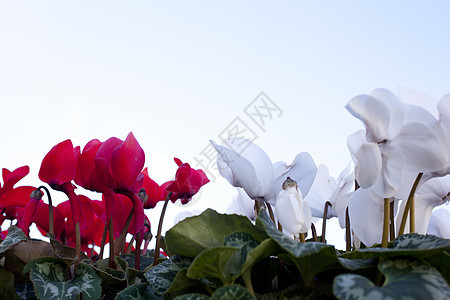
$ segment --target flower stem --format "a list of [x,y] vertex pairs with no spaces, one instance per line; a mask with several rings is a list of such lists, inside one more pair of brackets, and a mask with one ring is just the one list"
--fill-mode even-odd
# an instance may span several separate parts
[[414,233],[415,231],[415,198],[413,197],[411,202],[410,213],[410,233]]
[[323,218],[322,231],[321,242],[326,243],[325,237],[326,229],[326,222],[328,214],[328,206],[332,206],[331,202],[327,201],[326,202],[324,206]]
[[316,229],[314,223],[311,223],[311,228],[313,239],[314,242],[318,242]]
[[278,230],[282,232],[283,230],[283,228],[279,221],[276,223],[278,223],[278,227],[277,225]]
[[255,201],[254,209],[255,207],[255,218],[257,218],[259,214],[260,210],[261,206],[260,208],[260,204],[257,200],[253,200]]
[[273,223],[274,225],[275,223],[275,219],[273,211],[271,205],[269,203],[265,202],[266,205],[271,219]]
[[346,251],[351,251],[351,234],[350,221],[348,207],[346,209],[345,223],[346,229]]
[[106,222],[103,231],[101,243],[101,247],[99,255],[99,259],[103,259],[104,248],[106,243],[106,239],[108,226],[108,222]]
[[139,232],[135,235],[136,237],[136,242],[135,259],[135,268],[136,270],[140,270],[140,255],[141,237],[141,233]]
[[53,208],[51,196],[49,191],[45,186],[41,186],[37,188],[40,189],[38,190],[43,189],[46,191],[49,203],[49,233],[53,235],[54,237],[54,223],[53,212]]
[[125,223],[123,228],[122,229],[120,236],[116,239],[117,243],[115,249],[115,255],[119,255],[125,243],[125,240],[129,225],[130,225],[133,215],[134,212],[132,208]]
[[128,244],[128,247],[127,245],[125,253],[127,254],[131,254],[132,248],[132,243],[135,241],[136,235],[135,236],[134,235]]
[[109,263],[109,267],[111,268],[115,268],[116,266],[114,258],[115,256],[114,234],[113,227],[113,221],[112,214],[108,223],[109,229],[109,240],[110,248]]
[[394,213],[394,202],[393,200],[390,204],[390,241],[393,241],[395,238],[395,230]]
[[382,238],[381,247],[386,248],[387,248],[388,244],[389,235],[389,231],[390,211],[390,198],[384,198],[384,218],[383,227]]
[[305,238],[305,234],[304,233],[300,233],[299,238],[301,243],[305,243],[306,242]]
[[398,234],[397,236],[399,236],[403,234],[405,229],[407,217],[410,210],[411,206],[414,196],[415,192],[417,188],[423,173],[419,173],[413,185],[407,200],[401,221],[401,222]]
[[81,258],[81,242],[80,225],[78,221],[75,226],[76,242],[76,255],[79,262]]
[[172,194],[172,192],[169,192],[164,203],[163,209],[162,210],[158,227],[158,230],[156,240],[156,244],[155,246],[153,263],[154,266],[158,264],[158,261],[160,249],[160,244],[162,228],[163,221],[167,206]]

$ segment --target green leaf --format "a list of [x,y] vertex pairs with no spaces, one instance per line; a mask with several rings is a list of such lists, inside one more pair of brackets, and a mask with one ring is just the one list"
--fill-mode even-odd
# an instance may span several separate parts
[[311,286],[315,275],[321,272],[332,269],[341,267],[334,246],[316,242],[300,243],[285,235],[275,227],[273,223],[265,210],[262,209],[256,221],[257,225],[264,229],[271,238],[283,249],[288,252],[290,258],[296,265],[299,270],[305,285],[307,286]]
[[439,272],[428,264],[417,260],[397,259],[387,259],[379,264],[379,268],[381,272],[385,277],[385,281],[382,287],[375,286],[368,278],[355,274],[345,274],[339,275],[334,279],[333,288],[334,295],[339,299],[450,299],[450,290],[448,285]]
[[128,284],[131,285],[137,283],[142,283],[147,282],[147,279],[145,277],[145,271],[141,270],[137,270],[132,268],[127,268],[125,272]]
[[438,270],[441,274],[446,280],[449,285],[450,283],[450,254],[446,252],[441,252],[441,253],[431,256],[427,257],[425,260]]
[[[153,257],[145,256],[140,256],[140,270],[144,270],[145,269],[149,266],[153,264]],[[128,264],[128,267],[133,268],[135,267],[135,255],[133,254],[126,254],[118,256],[122,259]]]
[[263,259],[275,254],[279,253],[281,250],[280,248],[274,240],[270,239],[266,239],[254,248],[249,251],[242,266],[241,271],[242,273],[246,271],[246,270],[250,270],[252,266]]
[[377,258],[359,259],[348,259],[340,257],[338,257],[339,263],[345,268],[349,270],[356,270],[369,268],[374,267],[376,267],[377,262]]
[[207,285],[201,281],[193,279],[187,277],[187,269],[181,269],[176,275],[172,282],[171,286],[170,287],[167,291],[166,293],[175,294],[180,294],[191,293],[196,292],[207,291],[205,287]]
[[208,300],[211,298],[203,294],[193,293],[190,294],[186,294],[179,296],[178,296],[173,300]]
[[216,290],[213,294],[210,299],[213,300],[256,300],[256,299],[247,289],[240,285],[226,285]]
[[157,293],[161,295],[165,294],[170,287],[179,270],[187,268],[191,264],[192,260],[189,258],[177,256],[173,256],[167,260],[148,270],[145,274],[145,276],[153,289]]
[[223,246],[225,237],[235,232],[244,232],[250,234],[255,240],[259,242],[267,238],[267,235],[262,231],[254,226],[246,216],[234,215],[220,214],[213,210],[208,209],[200,215],[188,218],[180,222],[172,228],[166,233],[165,240],[170,253],[184,256],[193,257],[197,256],[202,251],[215,246]]
[[341,255],[341,257],[354,259],[357,258],[361,259],[366,258],[379,257],[386,258],[404,256],[409,256],[417,258],[423,258],[437,254],[446,251],[450,250],[450,241],[431,235],[423,235],[414,233],[412,234],[407,234],[397,237],[392,244],[391,248],[383,248],[377,247],[361,249],[356,251],[347,252]]
[[242,250],[240,250],[241,258],[241,264],[242,262],[243,264],[246,259],[248,252],[249,252],[255,248],[259,244],[249,233],[241,232],[236,232],[226,236],[225,239],[224,245],[227,246],[234,247],[238,247]]
[[14,283],[15,279],[14,274],[10,272],[3,269],[0,269],[0,294],[3,298],[4,299],[13,299],[17,297],[15,290]]
[[26,240],[27,238],[23,231],[19,228],[15,226],[10,226],[8,232],[7,236],[5,238],[0,244],[0,254],[4,252],[9,248],[23,240]]
[[117,265],[118,266],[119,266],[122,271],[124,271],[128,268],[128,264],[127,261],[126,261],[120,257],[119,256],[115,256],[114,259]]
[[241,249],[237,247],[220,246],[207,249],[198,255],[194,260],[188,269],[187,276],[194,279],[209,278],[207,277],[219,278],[223,284],[230,284],[241,275],[241,269],[242,265],[241,260]]
[[55,258],[48,257],[36,259],[31,262],[24,268],[23,272],[26,273],[30,271],[30,278],[33,283],[37,298],[43,299],[61,299],[62,296],[65,299],[79,299],[79,295],[82,294],[84,299],[98,299],[101,294],[100,279],[92,267],[82,263],[77,264],[77,271],[74,278],[69,280],[66,269],[67,265],[63,262]]
[[143,283],[139,284],[136,284],[132,285],[118,293],[116,297],[115,296],[115,300],[125,300],[129,299],[136,300],[145,300],[146,298],[146,292],[147,284],[141,284]]

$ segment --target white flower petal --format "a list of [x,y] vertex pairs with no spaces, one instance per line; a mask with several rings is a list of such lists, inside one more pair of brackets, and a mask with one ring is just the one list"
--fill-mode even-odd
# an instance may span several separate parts
[[233,186],[245,188],[244,189],[251,198],[260,196],[258,193],[258,189],[256,176],[257,176],[255,169],[251,162],[241,156],[237,153],[225,147],[216,144],[215,142],[211,141],[211,142],[217,151],[219,155],[228,166],[232,173],[231,181],[229,181]]
[[248,195],[254,199],[265,198],[271,192],[273,179],[273,169],[272,164],[266,153],[259,147],[250,141],[242,138],[230,138],[223,141],[233,149],[218,145],[213,140],[211,142],[218,153],[218,164],[219,172],[234,186],[244,188]]
[[352,160],[356,163],[357,159],[357,157],[356,159],[358,149],[360,148],[362,144],[367,143],[365,135],[366,135],[365,130],[359,130],[347,137],[347,145],[349,149],[351,156]]
[[397,190],[400,185],[401,179],[401,174],[402,170],[389,162],[392,160],[386,158],[383,156],[382,162],[382,166],[380,174],[374,184],[370,187],[370,191],[382,198],[389,198],[393,196],[397,193]]
[[316,193],[320,195],[323,199],[328,200],[333,192],[337,187],[336,180],[332,177],[329,175],[329,171],[327,167],[325,165],[321,164],[317,167],[317,172],[313,183],[311,187],[310,192],[314,191]]
[[304,203],[308,203],[311,211],[312,216],[319,218],[323,218],[323,216],[324,206],[326,201],[322,196],[317,193],[311,190],[304,200]]
[[366,128],[366,133],[367,141],[372,142],[381,142],[387,139],[392,139],[398,132],[403,121],[404,113],[401,101],[390,91],[386,89],[376,89],[369,95],[361,95],[354,98],[349,101],[346,107],[349,112],[363,122]]
[[443,137],[439,135],[439,133],[432,130],[427,124],[419,122],[411,122],[405,124],[396,138],[388,143],[387,147],[392,148],[388,151],[395,151],[401,154],[401,160],[391,160],[392,163],[406,170],[416,172],[430,172],[437,171],[448,165],[446,152],[444,152],[443,143]]
[[275,213],[279,222],[286,231],[292,234],[297,236],[301,233],[306,233],[310,229],[311,223],[311,212],[308,212],[309,206],[305,209],[302,201],[301,192],[294,187],[284,190],[280,191],[277,197],[275,205]]
[[339,224],[341,228],[345,228],[346,227],[345,222],[346,214],[346,210],[348,206],[350,199],[354,192],[353,192],[342,195],[338,198],[337,199],[333,204],[332,209],[332,215],[337,216],[339,221]]
[[401,101],[405,103],[414,105],[422,107],[431,113],[436,119],[438,115],[437,106],[436,108],[437,103],[436,99],[429,95],[425,93],[405,87],[400,87],[399,85],[398,90],[398,96]]
[[447,138],[447,143],[450,143],[450,94],[447,94],[441,98],[438,104],[439,118],[439,122]]
[[236,197],[234,197],[232,202],[228,208],[227,211],[229,213],[233,213],[242,215],[247,216],[250,220],[254,221],[255,219],[255,214],[254,205],[255,203],[247,194],[242,188],[237,188],[238,193]]
[[441,208],[434,211],[433,212],[428,226],[427,233],[430,234],[446,239],[450,239],[450,211],[444,208]]
[[291,165],[287,165],[283,162],[278,162],[273,165],[275,178],[273,182],[272,189],[272,194],[274,198],[281,191],[283,182],[289,177],[297,182],[298,187],[304,198],[308,194],[312,184],[316,176],[317,168],[310,154],[305,152],[302,152],[297,155]]
[[358,183],[362,188],[367,188],[373,185],[377,179],[380,174],[382,165],[382,159],[380,151],[378,144],[374,143],[363,143],[358,150],[356,154],[357,161],[355,165],[355,176]]
[[360,188],[352,194],[349,204],[349,211],[350,223],[354,233],[366,246],[371,246],[374,244],[381,243],[383,218],[384,209],[382,204],[379,205],[380,199],[373,200],[367,189]]

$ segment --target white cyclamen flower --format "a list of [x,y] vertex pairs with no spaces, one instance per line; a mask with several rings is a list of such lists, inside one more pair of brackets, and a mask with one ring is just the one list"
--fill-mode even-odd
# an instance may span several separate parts
[[283,188],[277,196],[275,204],[275,213],[279,223],[282,225],[283,229],[295,236],[298,237],[300,233],[306,233],[310,229],[312,216],[311,217],[311,212],[307,203],[302,201],[302,196],[295,182],[289,178],[283,183]]
[[[448,202],[450,198],[450,176],[444,176],[446,177],[433,178],[423,183],[417,191],[415,197],[415,232],[421,234],[425,234],[429,225],[430,219],[434,208]],[[398,233],[400,223],[405,207],[406,202],[404,199],[399,209],[399,213],[397,216],[396,229]],[[409,232],[409,215],[405,226],[405,232]]]
[[297,181],[301,192],[305,195],[308,193],[316,174],[317,169],[311,156],[307,153],[303,152],[298,154],[295,158],[293,163],[288,165],[284,162],[278,162],[272,165],[272,162],[263,149],[258,146],[247,139],[235,137],[231,137],[223,141],[223,145],[219,145],[212,141],[211,142],[218,153],[217,163],[220,174],[229,181],[233,186],[243,188],[247,194],[251,199],[266,202],[274,205],[277,194],[280,192],[283,183],[288,176]]
[[431,216],[427,231],[427,234],[429,234],[437,236],[446,239],[450,239],[450,211],[445,208],[441,208],[434,211],[433,212]]
[[436,119],[425,109],[412,105],[405,105],[390,91],[383,89],[376,89],[369,95],[358,96],[350,100],[346,108],[364,123],[366,130],[357,132],[349,137],[348,145],[355,162],[355,172],[356,178],[361,187],[368,188],[379,196],[385,198],[394,196],[400,184],[402,170],[419,173],[434,172],[440,170],[447,162],[447,158],[443,153],[445,148],[444,141],[445,137]]

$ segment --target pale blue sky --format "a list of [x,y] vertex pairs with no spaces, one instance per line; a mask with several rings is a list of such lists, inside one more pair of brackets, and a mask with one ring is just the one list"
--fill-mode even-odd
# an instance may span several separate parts
[[[0,149],[0,166],[12,169],[25,164],[31,165],[31,173],[22,183],[40,185],[37,175],[41,160],[53,145],[69,137],[75,145],[83,145],[92,138],[103,140],[111,136],[123,138],[132,130],[145,152],[150,174],[160,183],[170,179],[177,168],[171,158],[175,156],[194,165],[194,159],[212,138],[218,142],[218,135],[238,116],[244,118],[243,110],[262,90],[283,110],[283,114],[268,123],[265,133],[252,126],[259,137],[255,142],[266,150],[273,161],[284,160],[290,162],[298,152],[308,151],[318,163],[329,165],[332,176],[337,176],[350,160],[346,146],[346,137],[363,126],[343,108],[350,98],[378,87],[385,87],[396,91],[397,86],[405,86],[425,92],[437,98],[449,92],[450,64],[450,3],[446,1],[167,1],[2,1],[0,5],[0,125],[2,129],[2,141]],[[194,209],[209,206],[224,210],[233,190],[223,179],[207,185]]]

